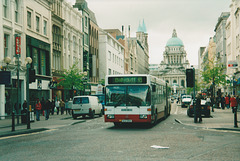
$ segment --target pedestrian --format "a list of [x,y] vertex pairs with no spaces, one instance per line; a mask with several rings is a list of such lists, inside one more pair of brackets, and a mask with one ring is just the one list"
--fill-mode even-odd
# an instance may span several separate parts
[[45,109],[45,105],[46,101],[45,102],[44,98],[43,96],[40,102],[42,106],[42,110],[41,111],[43,116],[45,116],[44,113]]
[[48,120],[49,118],[50,111],[51,107],[51,104],[50,99],[47,99],[45,106],[45,120]]
[[215,100],[213,96],[211,96],[210,101],[211,99],[212,112],[214,112],[214,108],[215,104],[215,102],[214,104]]
[[235,97],[234,96],[233,94],[232,97],[230,99],[230,105],[232,109],[232,113],[234,113],[234,108],[237,108],[237,101]]
[[195,109],[194,119],[194,123],[198,123],[197,122],[201,123],[202,122],[201,109],[202,111],[201,106],[202,94],[199,92],[197,96],[196,104]]
[[60,102],[57,98],[57,102],[56,100],[55,105],[57,109],[57,116],[59,114]]
[[211,101],[210,96],[207,96],[206,98],[206,102],[210,107],[211,105]]
[[37,101],[35,106],[36,116],[36,120],[39,121],[40,121],[40,115],[42,108],[42,106],[39,100],[39,98],[37,98]]
[[66,99],[65,106],[66,114],[69,114],[70,116],[70,112],[68,99]]
[[63,100],[61,100],[60,103],[61,115],[63,115],[65,108],[65,104]]
[[230,107],[230,99],[228,95],[226,93],[225,98],[225,105],[228,110]]
[[52,99],[51,106],[51,114],[54,115],[55,109],[55,103],[54,99]]
[[22,106],[23,108],[23,110],[27,110],[27,101],[25,100]]
[[216,108],[220,109],[221,107],[220,108],[221,104],[221,96],[217,96],[217,98],[216,99],[218,100],[216,100],[217,104]]
[[27,123],[27,101],[25,100],[22,106],[21,117],[22,123]]
[[221,99],[221,107],[224,111],[225,107],[225,98],[222,94]]
[[236,96],[237,104],[237,110],[239,110],[240,108],[240,100],[238,95]]

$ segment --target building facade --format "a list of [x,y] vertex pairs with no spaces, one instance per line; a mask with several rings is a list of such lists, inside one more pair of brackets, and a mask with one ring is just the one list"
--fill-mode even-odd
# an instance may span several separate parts
[[[83,71],[83,43],[82,22],[82,18],[83,18],[81,14],[78,10],[73,8],[70,4],[64,1],[63,4],[63,11],[62,16],[64,20],[63,23],[63,44],[62,61],[61,66],[62,64],[62,69],[67,70],[69,70],[75,63],[80,70],[81,71]],[[68,99],[68,100],[73,97],[73,93],[72,90],[74,89],[59,89],[59,88],[54,90],[54,95],[63,97],[64,100]]]
[[123,45],[109,33],[103,30],[100,30],[99,35],[99,55],[101,55],[99,58],[99,62],[100,66],[99,70],[100,72],[99,74],[100,80],[105,80],[105,76],[108,75],[115,75],[124,74],[124,50],[125,50]]
[[[239,66],[240,60],[240,8],[240,1],[238,0],[232,0],[231,4],[230,5],[230,15],[226,23],[226,57],[227,61],[226,68],[227,66],[226,74],[228,75],[230,82],[227,87],[227,93],[234,94],[240,94],[240,70]],[[233,67],[228,65],[233,63],[230,62],[234,62],[237,66]]]
[[88,70],[89,78],[89,83],[91,86],[91,92],[94,93],[97,91],[97,86],[99,83],[99,71],[100,67],[99,60],[99,29],[96,18],[94,12],[92,12],[89,8],[89,72]]
[[[0,93],[0,101],[3,106],[1,104],[1,115],[9,114],[13,111],[20,113],[21,105],[18,109],[17,102],[22,105],[26,97],[26,65],[25,58],[30,56],[32,60],[31,67],[36,73],[36,81],[30,84],[29,85],[30,105],[34,106],[35,99],[44,96],[50,99],[50,90],[48,86],[51,79],[51,65],[50,67],[51,51],[51,7],[52,4],[50,0],[28,1],[12,0],[8,1],[0,1],[0,5],[3,12],[1,12],[0,17],[2,20],[0,24],[1,28],[1,37],[4,39],[0,41],[1,49],[4,54],[0,54],[0,60],[4,70],[10,70],[12,74],[10,87],[1,85]],[[16,45],[15,40],[16,35],[21,38],[20,42],[17,46],[20,46],[19,50],[20,52],[18,61],[15,51]],[[5,61],[8,56],[12,60],[7,66]],[[17,75],[18,71],[19,71],[19,78]],[[19,64],[19,67],[15,66]]]

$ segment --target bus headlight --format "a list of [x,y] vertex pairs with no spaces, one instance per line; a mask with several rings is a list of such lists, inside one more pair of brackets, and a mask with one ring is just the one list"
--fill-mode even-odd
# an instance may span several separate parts
[[113,115],[107,115],[107,118],[110,119],[114,119],[116,117]]
[[142,119],[147,119],[147,115],[140,115],[139,118]]

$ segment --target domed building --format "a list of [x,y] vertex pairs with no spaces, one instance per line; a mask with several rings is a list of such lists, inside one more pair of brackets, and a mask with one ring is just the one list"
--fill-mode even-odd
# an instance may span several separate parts
[[173,88],[172,93],[177,94],[181,94],[186,93],[186,68],[188,68],[190,64],[186,57],[186,52],[184,49],[184,45],[181,39],[180,40],[177,36],[176,30],[174,28],[172,35],[172,36],[167,42],[165,47],[165,51],[163,53],[163,61],[159,64],[158,69],[158,71],[151,71],[150,74],[154,75],[164,80],[170,84]]

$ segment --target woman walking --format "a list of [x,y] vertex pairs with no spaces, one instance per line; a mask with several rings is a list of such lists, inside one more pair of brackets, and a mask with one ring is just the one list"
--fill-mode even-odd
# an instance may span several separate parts
[[232,109],[232,113],[234,113],[234,108],[238,107],[237,106],[237,101],[235,97],[234,96],[233,94],[232,97],[230,99],[230,105]]
[[37,101],[37,102],[35,106],[36,114],[36,120],[39,121],[40,121],[40,115],[42,108],[42,106],[38,98]]

